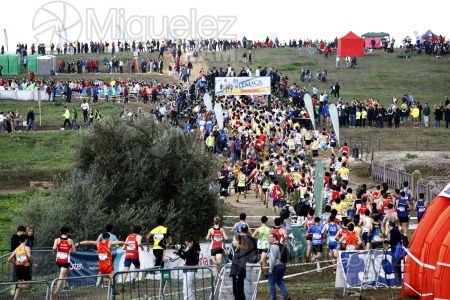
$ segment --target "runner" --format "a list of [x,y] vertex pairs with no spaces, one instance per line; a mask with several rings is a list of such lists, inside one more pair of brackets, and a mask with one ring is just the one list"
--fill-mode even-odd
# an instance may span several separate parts
[[37,266],[34,259],[31,254],[31,249],[27,245],[28,236],[24,234],[19,236],[20,245],[10,254],[8,261],[15,265],[16,269],[16,275],[19,282],[23,282],[16,285],[14,292],[14,300],[18,299],[21,290],[30,289],[31,285],[26,283],[27,281],[31,281],[31,264],[35,267]]
[[[103,275],[108,275],[108,277],[104,277],[107,284],[111,285],[111,281],[113,280],[114,272],[114,268],[112,260],[111,250],[111,246],[128,245],[122,241],[110,241],[110,233],[106,232],[102,234],[102,241],[82,241],[74,245],[77,247],[80,245],[93,245],[97,247],[99,271]],[[118,292],[114,291],[112,292],[115,294]]]
[[274,181],[274,185],[271,191],[272,195],[273,203],[273,209],[275,216],[277,213],[277,207],[279,207],[280,203],[281,200],[284,195],[284,193],[282,189],[278,184],[279,183],[278,179],[275,179]]
[[315,259],[316,261],[317,268],[317,272],[321,272],[320,265],[320,260],[322,256],[323,248],[323,239],[322,235],[323,227],[320,223],[321,220],[320,217],[315,217],[314,220],[314,225],[308,228],[307,234],[311,235],[312,237],[311,243],[313,252],[316,253]]
[[69,273],[70,261],[70,253],[76,253],[75,243],[68,237],[69,231],[68,227],[63,226],[60,230],[61,236],[54,240],[53,248],[53,252],[56,256],[56,263],[60,270],[59,279],[55,290],[52,294],[52,300],[57,300],[57,294],[63,283],[67,288],[67,283],[66,279]]
[[328,254],[334,266],[333,270],[333,274],[336,274],[336,265],[335,260],[337,259],[338,251],[337,246],[338,248],[338,241],[336,240],[337,234],[340,228],[334,221],[335,221],[335,215],[330,215],[329,220],[325,225],[322,230],[322,234],[326,234],[327,236],[327,240]]
[[271,232],[271,228],[266,225],[268,224],[266,224],[268,220],[267,216],[262,216],[261,219],[261,226],[257,228],[254,232],[252,236],[255,238],[258,237],[257,246],[260,257],[261,255],[260,263],[263,268],[263,273],[266,277],[267,275],[267,269],[265,268],[267,265],[267,254],[269,246],[269,233]]
[[157,217],[157,224],[158,226],[151,230],[147,236],[146,239],[147,248],[147,252],[151,251],[150,250],[150,241],[153,237],[153,253],[155,258],[154,265],[155,267],[159,267],[164,268],[164,262],[163,260],[165,249],[174,243],[173,242],[172,237],[168,229],[164,226],[165,218],[163,217]]
[[[140,233],[142,232],[142,225],[135,225],[133,228],[133,233],[129,235],[125,241],[126,245],[122,247],[125,251],[124,267],[123,271],[129,271],[132,263],[137,271],[140,269],[139,248],[144,252],[144,248],[142,244],[142,237]],[[122,277],[122,293],[125,289],[124,285],[127,279],[128,273],[125,273]],[[134,288],[137,277],[138,279],[139,272],[135,272],[132,281],[132,285]]]
[[224,250],[223,248],[224,246],[224,241],[228,239],[228,238],[224,229],[220,227],[220,224],[221,220],[219,217],[215,217],[213,221],[214,221],[214,226],[208,230],[207,237],[206,235],[206,240],[211,240],[211,244],[210,248],[211,254],[214,258],[214,262],[220,269],[220,267],[222,263],[222,258]]
[[[245,222],[246,218],[246,214],[245,213],[241,213],[239,222],[235,223],[231,231],[232,231],[232,235],[233,234],[241,235],[242,233],[242,227],[243,225],[247,225],[248,228],[248,223]],[[252,234],[251,230],[249,229],[249,234]]]

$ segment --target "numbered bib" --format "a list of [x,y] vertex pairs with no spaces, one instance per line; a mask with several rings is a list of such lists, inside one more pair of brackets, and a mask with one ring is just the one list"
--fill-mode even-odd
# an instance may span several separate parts
[[267,249],[269,248],[269,244],[268,240],[258,240],[257,243],[257,248],[260,249]]
[[365,226],[364,225],[362,229],[364,230],[362,232],[364,233],[369,232],[369,227]]
[[320,240],[322,237],[323,236],[319,233],[314,233],[313,235],[313,239],[316,240]]
[[355,250],[356,248],[356,246],[354,245],[347,245],[346,251],[347,250]]
[[108,259],[108,257],[107,253],[99,253],[98,256],[100,261],[103,261]]
[[212,240],[217,241],[222,241],[223,239],[223,237],[221,236],[214,236],[214,239]]
[[164,234],[162,233],[158,233],[154,235],[155,239],[162,240],[164,238]]
[[398,209],[399,212],[404,212],[405,211],[405,207],[401,206],[399,206]]
[[380,242],[381,240],[380,236],[375,236],[373,240],[376,242]]
[[128,243],[128,245],[127,246],[129,250],[135,250],[136,246],[135,243]]
[[27,262],[27,258],[26,254],[21,254],[17,256],[17,262],[22,263],[23,263]]
[[425,207],[420,207],[418,210],[419,213],[423,213],[425,211]]
[[58,259],[64,259],[64,260],[68,258],[68,253],[64,252],[57,252],[56,257]]

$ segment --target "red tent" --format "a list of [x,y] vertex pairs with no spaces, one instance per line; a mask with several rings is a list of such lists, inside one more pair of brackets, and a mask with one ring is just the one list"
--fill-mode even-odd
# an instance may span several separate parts
[[348,34],[338,40],[338,50],[337,55],[342,57],[343,56],[364,56],[364,39],[363,39],[352,32],[350,31]]

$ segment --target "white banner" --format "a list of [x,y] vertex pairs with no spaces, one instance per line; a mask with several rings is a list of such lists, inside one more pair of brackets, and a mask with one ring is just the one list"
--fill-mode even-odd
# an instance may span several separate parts
[[23,101],[38,101],[38,93],[41,93],[41,97],[42,97],[41,101],[48,101],[48,94],[45,94],[41,91],[34,91],[12,90],[0,90],[0,99],[16,100]]
[[215,95],[218,96],[241,95],[271,95],[271,84],[270,77],[266,76],[267,77],[215,77]]

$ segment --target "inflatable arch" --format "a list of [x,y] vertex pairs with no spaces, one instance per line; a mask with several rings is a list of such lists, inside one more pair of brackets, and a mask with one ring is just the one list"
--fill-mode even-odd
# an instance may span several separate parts
[[405,264],[403,291],[405,295],[418,297],[421,299],[450,299],[450,286],[445,279],[450,279],[450,182],[434,200],[428,207],[422,219],[413,236],[407,258]]

